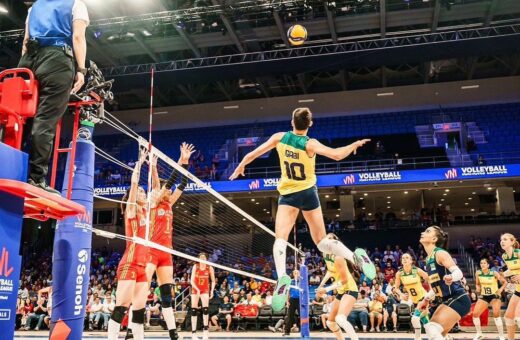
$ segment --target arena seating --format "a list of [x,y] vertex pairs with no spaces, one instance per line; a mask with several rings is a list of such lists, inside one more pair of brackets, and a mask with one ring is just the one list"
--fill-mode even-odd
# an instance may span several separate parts
[[[349,159],[349,161],[392,158],[399,153],[399,158],[424,157],[436,157],[436,166],[449,166],[442,147],[434,148],[420,148],[415,133],[415,126],[429,124],[442,121],[451,121],[474,122],[483,132],[487,143],[479,144],[470,152],[473,161],[476,165],[479,154],[483,156],[486,162],[490,164],[514,162],[518,160],[511,151],[516,151],[520,137],[517,133],[520,127],[520,103],[448,108],[439,115],[439,110],[429,110],[356,115],[315,119],[315,126],[311,131],[311,135],[326,144],[332,146],[344,145],[358,138],[371,138],[375,142],[380,140],[386,150],[381,154],[374,153],[374,145],[360,150],[359,154]],[[213,157],[228,140],[246,136],[252,131],[267,136],[279,131],[289,129],[289,125],[281,121],[250,125],[224,126],[175,130],[156,131],[154,135],[154,145],[174,157],[178,154],[178,148],[181,142],[186,141],[194,144],[204,154],[204,159],[197,163],[200,168],[211,167]],[[95,136],[96,144],[119,159],[128,161],[135,160],[136,154],[135,145],[126,141],[126,136]],[[250,167],[266,167],[276,165],[277,157],[273,152],[268,158],[255,161]],[[225,160],[221,160],[218,167],[221,173],[229,163]],[[106,160],[98,159],[97,168],[107,166]],[[433,167],[433,164],[426,163],[421,167]],[[404,169],[413,165],[402,164]],[[318,163],[328,161],[324,159],[318,159]]]

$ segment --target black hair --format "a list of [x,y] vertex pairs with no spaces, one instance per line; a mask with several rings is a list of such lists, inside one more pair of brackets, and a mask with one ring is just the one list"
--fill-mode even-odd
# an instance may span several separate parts
[[309,108],[298,108],[293,111],[293,117],[292,117],[294,124],[295,129],[298,130],[306,130],[310,127],[312,120],[312,114]]

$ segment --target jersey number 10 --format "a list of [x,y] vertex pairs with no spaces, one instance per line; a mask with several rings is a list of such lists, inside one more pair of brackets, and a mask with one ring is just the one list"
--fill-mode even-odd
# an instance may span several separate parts
[[[304,164],[300,163],[289,163],[288,161],[284,161],[286,172],[288,178],[293,180],[300,181],[306,180],[306,177],[304,168]],[[297,169],[298,169],[299,175],[299,177],[297,173]]]

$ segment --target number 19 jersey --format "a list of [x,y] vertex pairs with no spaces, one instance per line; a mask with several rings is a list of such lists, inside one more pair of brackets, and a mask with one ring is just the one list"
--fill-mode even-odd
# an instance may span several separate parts
[[276,147],[279,157],[281,169],[281,177],[277,189],[281,195],[286,195],[302,191],[311,188],[316,184],[315,165],[315,157],[309,157],[306,151],[306,145],[309,139],[309,136],[297,135],[290,131],[285,133],[281,140]]

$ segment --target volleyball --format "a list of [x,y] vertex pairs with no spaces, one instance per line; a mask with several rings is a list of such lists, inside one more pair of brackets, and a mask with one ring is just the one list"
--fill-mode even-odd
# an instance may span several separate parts
[[303,44],[306,41],[307,37],[307,31],[304,26],[298,24],[290,27],[287,33],[288,40],[292,46],[299,46]]

